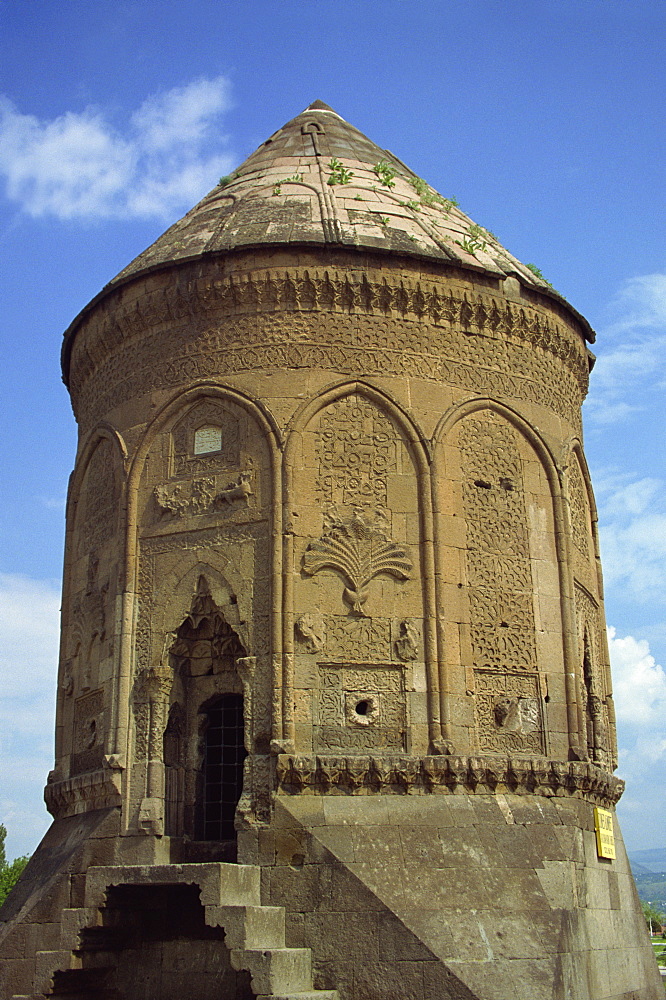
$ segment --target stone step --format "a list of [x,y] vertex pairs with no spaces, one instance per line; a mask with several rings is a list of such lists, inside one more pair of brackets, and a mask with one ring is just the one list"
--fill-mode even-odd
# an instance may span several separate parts
[[252,978],[252,987],[255,994],[272,996],[312,991],[311,952],[309,948],[281,948],[277,949],[256,949],[230,950],[231,966],[238,971],[248,969]]
[[240,906],[206,906],[206,923],[210,926],[221,926],[225,933],[225,943],[229,949],[247,949],[251,950],[272,949],[280,949],[285,947],[285,912],[283,907],[244,905]]
[[91,866],[86,873],[85,906],[103,906],[108,886],[117,885],[193,884],[199,885],[202,905],[260,905],[260,870],[258,866],[217,862],[135,866]]
[[254,1000],[339,1000],[339,995],[337,990],[312,990],[305,992],[293,992],[287,993],[258,996]]

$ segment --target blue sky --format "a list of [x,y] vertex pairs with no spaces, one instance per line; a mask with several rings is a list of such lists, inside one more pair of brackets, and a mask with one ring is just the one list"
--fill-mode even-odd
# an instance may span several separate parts
[[666,317],[666,235],[663,191],[666,6],[641,0],[503,0],[393,0],[245,1],[0,0],[0,275],[2,519],[0,553],[0,819],[9,827],[8,854],[32,851],[49,822],[40,798],[46,774],[52,765],[53,711],[65,490],[75,448],[75,425],[58,369],[62,331],[101,287],[276,129],[315,99],[324,100],[379,144],[392,151],[526,262],[534,263],[597,330],[597,361],[585,414],[586,451],[593,473],[599,507],[621,750],[620,774],[629,784],[618,809],[627,844],[634,849],[664,846],[666,809],[660,778],[666,761],[666,454],[664,445]]

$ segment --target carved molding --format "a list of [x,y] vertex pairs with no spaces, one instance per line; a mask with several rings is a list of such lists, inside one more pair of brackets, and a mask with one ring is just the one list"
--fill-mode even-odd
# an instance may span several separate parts
[[67,779],[47,784],[44,790],[44,799],[49,813],[57,819],[99,809],[121,806],[122,772],[119,768],[105,768],[83,774]]
[[410,793],[418,794],[463,792],[485,794],[499,792],[553,796],[572,796],[586,798],[613,806],[624,792],[624,782],[593,763],[553,761],[543,757],[493,757],[430,756],[419,758],[400,756],[299,756],[282,754],[277,757],[276,769],[278,790],[287,794],[315,793],[324,794]]

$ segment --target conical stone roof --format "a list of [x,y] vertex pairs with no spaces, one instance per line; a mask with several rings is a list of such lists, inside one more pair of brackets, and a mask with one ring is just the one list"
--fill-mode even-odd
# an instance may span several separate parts
[[379,147],[322,101],[316,101],[272,135],[233,172],[125,268],[84,308],[65,332],[62,363],[66,372],[73,339],[80,322],[108,293],[142,275],[174,265],[253,247],[309,247],[351,248],[424,259],[496,276],[516,276],[523,286],[534,289],[560,303],[578,320],[588,341],[596,339],[587,321],[547,282],[507,251],[488,230],[474,223],[452,199],[439,194],[392,153]]
[[455,201],[439,194],[386,149],[379,147],[324,103],[317,100],[263,143],[254,153],[117,276],[110,286],[156,267],[240,248],[270,245],[338,245],[432,258],[499,275],[517,274],[524,283],[550,293],[550,286],[503,248],[491,233],[477,225],[457,207]]

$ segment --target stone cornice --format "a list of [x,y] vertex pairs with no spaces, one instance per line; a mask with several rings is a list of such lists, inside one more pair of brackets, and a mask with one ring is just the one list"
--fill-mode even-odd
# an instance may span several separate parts
[[76,384],[80,385],[107,355],[143,331],[163,326],[205,330],[219,320],[238,316],[312,312],[351,315],[357,314],[414,321],[442,329],[456,328],[462,333],[490,338],[519,340],[551,353],[570,369],[579,383],[582,399],[587,391],[588,364],[582,331],[542,308],[505,299],[499,290],[477,291],[462,288],[459,283],[429,275],[408,276],[398,271],[350,270],[315,266],[311,268],[263,268],[224,278],[214,269],[208,274],[180,275],[181,280],[161,283],[127,299],[114,296],[82,320],[76,330],[69,331],[63,346],[63,378],[70,385],[70,364],[75,334],[83,338],[82,349],[76,356]]
[[44,790],[44,799],[49,813],[57,819],[99,809],[121,806],[121,786],[122,774],[120,769],[105,768],[72,777],[64,780],[47,784]]
[[432,756],[417,758],[398,756],[301,756],[282,754],[277,756],[277,779],[279,791],[288,794],[312,793],[321,794],[335,794],[402,793],[419,794],[464,792],[485,794],[505,791],[517,794],[581,797],[606,805],[614,805],[624,792],[624,782],[591,762],[564,762],[532,757],[493,757]]

